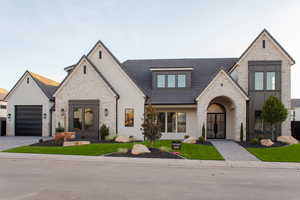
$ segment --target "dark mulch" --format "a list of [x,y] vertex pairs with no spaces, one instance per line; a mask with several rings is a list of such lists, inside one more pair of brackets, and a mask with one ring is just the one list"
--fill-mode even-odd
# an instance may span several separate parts
[[212,146],[212,143],[210,141],[206,141],[203,143],[202,143],[198,141],[197,141],[196,145],[197,144],[205,145]]
[[[63,141],[46,140],[44,141],[39,141],[36,143],[29,145],[32,146],[63,146]],[[75,139],[73,140],[69,140],[72,141],[89,141],[93,144],[112,143],[119,143],[112,140],[107,140],[103,141],[97,140],[87,140],[79,139]],[[141,141],[133,141],[136,142],[143,142]],[[130,142],[128,143],[132,143],[134,142]]]
[[167,152],[160,151],[159,149],[154,148],[150,148],[148,149],[152,152],[151,153],[147,153],[136,155],[131,154],[131,150],[130,150],[126,153],[118,153],[118,152],[105,155],[105,156],[110,157],[124,157],[141,158],[154,158],[171,159],[183,159],[183,158],[175,154]]
[[278,147],[286,146],[289,145],[281,142],[274,142],[274,144],[272,146],[268,147],[264,146],[260,144],[255,144],[248,142],[242,142],[244,143],[238,142],[239,144],[245,148],[263,148]]

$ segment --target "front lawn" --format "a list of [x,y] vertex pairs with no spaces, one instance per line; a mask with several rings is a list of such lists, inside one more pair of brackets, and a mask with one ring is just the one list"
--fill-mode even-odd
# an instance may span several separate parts
[[[94,144],[78,146],[62,147],[53,147],[27,146],[19,147],[7,150],[3,152],[22,153],[47,154],[52,154],[75,155],[98,156],[110,153],[117,152],[119,148],[126,148],[131,149],[134,143],[100,143],[98,144]],[[188,159],[209,160],[223,160],[223,157],[219,153],[214,147],[209,145],[191,144],[182,144],[182,149],[178,151],[181,153],[180,155]],[[156,144],[152,147],[157,148],[163,146],[171,148],[171,141],[165,140],[161,140],[154,143]],[[141,143],[149,146],[148,142]]]
[[276,162],[300,162],[300,144],[297,144],[288,146],[281,147],[261,148],[247,148],[247,150],[253,154],[259,159],[263,161]]

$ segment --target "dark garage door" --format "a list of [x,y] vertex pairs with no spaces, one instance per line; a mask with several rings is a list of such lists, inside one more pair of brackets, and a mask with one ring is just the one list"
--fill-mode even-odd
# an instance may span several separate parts
[[15,135],[18,136],[41,136],[42,134],[42,106],[36,105],[25,105],[27,106],[21,105],[23,106],[16,106],[15,109]]

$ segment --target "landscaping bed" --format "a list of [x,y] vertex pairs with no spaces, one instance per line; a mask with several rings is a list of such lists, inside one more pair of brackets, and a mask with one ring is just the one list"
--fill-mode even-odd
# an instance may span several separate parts
[[171,159],[183,159],[182,157],[173,153],[166,152],[156,148],[150,148],[148,149],[152,152],[150,153],[144,153],[136,155],[135,155],[131,153],[131,149],[129,150],[125,153],[116,152],[105,155],[105,156],[110,157],[123,157],[140,158],[154,158]]
[[271,146],[270,147],[262,145],[258,143],[244,142],[240,143],[242,142],[238,142],[239,144],[245,148],[265,148],[280,147],[287,146],[289,145],[281,142],[273,142],[275,143]]

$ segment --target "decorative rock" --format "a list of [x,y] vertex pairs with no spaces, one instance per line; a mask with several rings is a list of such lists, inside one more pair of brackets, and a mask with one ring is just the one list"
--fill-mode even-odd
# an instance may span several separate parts
[[262,139],[261,141],[260,139],[260,144],[264,146],[270,147],[271,146],[274,144],[271,139]]
[[183,139],[183,143],[191,144],[195,144],[197,141],[197,139],[191,136],[190,137],[184,140]]
[[63,144],[63,146],[77,146],[90,144],[90,141],[65,141]]
[[76,132],[62,132],[60,133],[56,133],[54,137],[55,142],[56,141],[61,140],[67,141],[68,140],[75,139],[75,136]]
[[116,136],[115,142],[126,143],[126,142],[130,142],[130,138],[125,136],[118,136],[117,138]]
[[298,140],[297,140],[292,136],[279,136],[278,138],[277,136],[277,141],[288,144],[298,144],[299,143]]
[[151,152],[145,145],[139,144],[135,144],[132,149],[131,153],[135,155],[137,155],[145,153],[151,153]]

